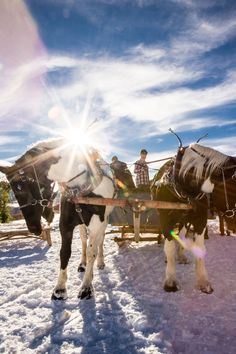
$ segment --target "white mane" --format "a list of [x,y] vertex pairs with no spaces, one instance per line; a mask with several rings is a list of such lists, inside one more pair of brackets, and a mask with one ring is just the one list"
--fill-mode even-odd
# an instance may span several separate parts
[[180,171],[180,175],[184,176],[193,168],[193,173],[198,181],[203,177],[204,167],[206,167],[206,174],[204,177],[205,178],[209,177],[216,169],[222,167],[229,158],[230,157],[211,148],[202,146],[198,144],[194,143],[189,146],[185,151],[182,161]]

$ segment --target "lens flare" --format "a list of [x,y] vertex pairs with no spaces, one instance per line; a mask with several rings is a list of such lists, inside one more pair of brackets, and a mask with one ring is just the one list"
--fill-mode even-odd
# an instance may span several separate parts
[[181,239],[177,233],[173,230],[172,231],[171,229],[170,234],[184,249],[192,252],[195,257],[203,259],[204,258],[206,253],[205,249],[202,249],[198,246],[191,240],[185,239]]

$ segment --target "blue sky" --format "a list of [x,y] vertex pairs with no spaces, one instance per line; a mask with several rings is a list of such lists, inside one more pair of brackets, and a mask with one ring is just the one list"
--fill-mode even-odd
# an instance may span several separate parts
[[128,163],[135,161],[141,148],[149,150],[148,161],[174,155],[178,144],[177,139],[167,131],[170,127],[180,135],[185,145],[195,141],[204,134],[210,135],[202,143],[215,148],[226,154],[236,155],[236,2],[228,0],[164,0],[28,0],[24,2],[20,0],[2,0],[0,4],[0,84],[0,160],[7,159],[12,161],[26,150],[29,145],[39,140],[63,134],[71,136],[71,132],[80,139],[92,142],[108,160],[115,154]]

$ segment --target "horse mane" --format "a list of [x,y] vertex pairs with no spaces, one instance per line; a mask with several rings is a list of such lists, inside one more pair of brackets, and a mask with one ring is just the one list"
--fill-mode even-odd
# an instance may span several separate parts
[[35,143],[28,147],[27,151],[19,158],[15,161],[15,164],[20,164],[26,161],[26,160],[30,161],[30,160],[47,152],[54,149],[58,148],[64,141],[64,139],[62,138],[52,138],[50,139],[39,141]]
[[203,146],[196,143],[193,143],[186,149],[182,159],[181,166],[179,174],[184,178],[191,169],[191,173],[198,181],[203,178],[211,176],[214,171],[222,167],[231,157],[220,152],[215,150],[212,148]]

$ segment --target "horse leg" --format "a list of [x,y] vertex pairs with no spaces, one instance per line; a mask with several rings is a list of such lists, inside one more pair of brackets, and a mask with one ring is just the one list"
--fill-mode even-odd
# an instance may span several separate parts
[[222,213],[218,213],[219,219],[219,223],[220,235],[223,236],[224,236],[225,233],[223,232],[225,231],[224,224],[224,219],[222,215],[220,214]]
[[67,291],[66,287],[67,277],[67,268],[68,264],[71,254],[71,249],[72,239],[74,227],[67,230],[62,230],[61,233],[62,239],[62,243],[60,253],[60,261],[61,263],[59,275],[58,279],[57,284],[53,291],[52,298],[54,300],[66,300],[67,298]]
[[105,234],[104,234],[101,242],[98,246],[97,264],[98,269],[104,269],[105,265],[104,259],[103,246]]
[[79,225],[79,232],[81,240],[82,246],[82,254],[80,263],[78,267],[78,272],[84,272],[86,267],[86,258],[87,240],[87,230],[85,225],[84,224],[80,224],[82,225]]
[[89,239],[87,249],[87,263],[85,272],[84,276],[78,296],[81,299],[88,299],[92,297],[93,291],[92,284],[94,263],[98,253],[98,248],[101,244],[103,240],[107,222],[101,222],[98,215],[93,215],[93,216],[88,227],[88,237]]
[[176,278],[176,273],[175,254],[175,244],[174,240],[170,240],[166,239],[165,238],[164,249],[166,256],[167,261],[166,270],[166,275],[164,285],[164,290],[168,292],[174,292],[178,290],[179,289],[178,284]]
[[202,233],[203,234],[196,234],[196,236],[195,240],[196,246],[199,251],[197,252],[196,257],[195,263],[196,269],[197,285],[200,290],[205,293],[209,294],[213,292],[213,289],[208,279],[207,271],[206,271],[204,258],[205,254],[205,250],[204,239],[205,227]]
[[[179,243],[177,243],[177,260],[179,264],[187,264],[189,263],[188,259],[185,254],[185,250],[183,246]],[[187,228],[185,227],[183,227],[179,233],[179,235],[180,239],[185,240],[186,238],[187,232]]]

